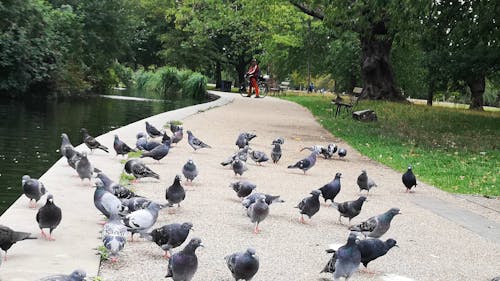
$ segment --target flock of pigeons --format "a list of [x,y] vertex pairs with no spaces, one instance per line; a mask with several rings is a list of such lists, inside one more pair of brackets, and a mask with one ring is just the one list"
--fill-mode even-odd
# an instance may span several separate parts
[[[166,275],[176,281],[191,281],[197,270],[198,262],[195,250],[203,245],[200,238],[192,238],[182,250],[172,254],[172,250],[180,246],[186,241],[193,224],[189,222],[168,224],[158,228],[152,229],[157,220],[160,209],[167,208],[172,212],[175,205],[179,206],[186,196],[185,190],[181,183],[181,176],[177,175],[165,193],[166,203],[161,204],[135,194],[132,190],[112,180],[101,171],[91,164],[85,152],[76,151],[67,135],[63,133],[60,151],[67,160],[69,166],[75,169],[82,181],[87,179],[95,184],[94,201],[95,207],[108,219],[103,223],[102,240],[104,247],[108,250],[111,261],[116,262],[120,252],[127,242],[126,233],[131,232],[130,241],[134,241],[133,235],[138,233],[140,237],[154,242],[165,251],[164,257],[169,259],[168,271]],[[361,196],[356,200],[339,203],[334,200],[341,190],[341,173],[336,173],[334,179],[320,188],[310,192],[310,196],[303,199],[297,205],[300,215],[300,222],[305,223],[304,214],[310,219],[320,210],[319,196],[323,197],[325,204],[329,200],[339,213],[339,223],[342,217],[348,218],[350,234],[347,243],[338,249],[328,249],[327,252],[334,254],[321,272],[333,273],[334,281],[343,277],[347,280],[356,271],[361,263],[366,267],[370,261],[386,254],[392,247],[397,246],[395,239],[379,240],[389,229],[393,217],[401,213],[398,208],[393,208],[382,214],[372,217],[357,225],[350,225],[350,220],[360,214],[366,196]],[[167,156],[172,145],[180,142],[183,138],[183,127],[170,123],[171,137],[146,122],[146,133],[138,132],[135,148],[131,148],[115,135],[113,147],[117,155],[127,155],[131,152],[142,151],[141,157],[127,160],[123,168],[126,173],[134,176],[135,181],[148,177],[159,179],[159,175],[144,164],[139,158],[149,157],[159,161]],[[54,198],[40,181],[25,175],[22,179],[23,192],[29,199],[29,207],[34,208],[43,195],[47,194],[46,204],[38,210],[36,217],[43,239],[54,240],[52,232],[56,229],[62,219],[62,211],[54,202]],[[235,191],[254,226],[254,233],[259,233],[259,223],[265,220],[269,213],[269,204],[284,202],[280,196],[254,192],[256,185],[246,180],[242,180],[229,185]],[[245,132],[238,136],[236,142],[239,150],[219,164],[232,168],[236,178],[248,170],[246,163],[248,156],[258,165],[270,160],[266,153],[250,148],[250,141],[257,135]],[[249,248],[243,251],[225,256],[227,266],[235,280],[251,280],[259,268],[259,261],[255,249]],[[341,159],[347,156],[347,149],[339,148],[333,143],[326,146],[318,145],[301,149],[311,151],[310,155],[287,168],[300,169],[305,173],[314,166],[319,155],[327,159],[337,156]],[[28,239],[37,239],[29,233],[15,231],[5,226],[0,226],[0,246],[5,252],[5,259],[7,259],[7,250],[16,242]],[[193,160],[189,159],[181,170],[188,184],[198,177],[198,169]],[[89,135],[88,131],[82,127],[83,141],[91,151],[97,148],[109,153],[108,148]],[[60,275],[47,277],[40,280],[84,280],[86,273],[81,270],[76,270],[68,275]],[[377,185],[363,170],[357,180],[360,192],[364,190],[368,192]],[[271,160],[276,163],[280,160],[285,139],[279,137],[272,142]],[[402,180],[407,192],[416,186],[416,179],[409,165],[407,172],[403,174]],[[192,131],[187,131],[189,145],[195,150],[211,147],[193,135]],[[49,229],[48,235],[43,229]],[[161,137],[161,141],[154,140]]]

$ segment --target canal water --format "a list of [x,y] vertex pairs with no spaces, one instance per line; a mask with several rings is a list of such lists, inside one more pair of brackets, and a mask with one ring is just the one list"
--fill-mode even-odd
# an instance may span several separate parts
[[82,137],[79,131],[82,127],[86,127],[91,135],[96,136],[132,122],[160,113],[200,103],[205,101],[186,98],[167,101],[144,101],[112,99],[103,97],[91,97],[87,98],[70,98],[54,100],[38,99],[15,100],[5,99],[0,99],[0,215],[22,194],[21,178],[25,173],[37,179],[61,157],[59,150],[61,139],[61,133],[67,133],[74,146],[82,142]]

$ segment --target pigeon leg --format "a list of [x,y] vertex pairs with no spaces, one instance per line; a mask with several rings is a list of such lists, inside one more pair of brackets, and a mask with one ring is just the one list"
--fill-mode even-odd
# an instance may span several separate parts
[[260,229],[258,227],[258,223],[255,223],[254,232],[254,234],[258,234],[260,231]]
[[339,219],[338,220],[340,224],[342,224],[341,217],[343,216],[339,215]]
[[131,232],[131,236],[129,242],[134,242],[133,236],[134,234],[135,233]]
[[170,254],[168,250],[166,250],[163,256],[165,259],[170,259]]
[[116,263],[118,260],[118,258],[116,257],[112,257],[111,260],[112,263]]
[[41,229],[41,235],[43,238],[47,238],[47,236],[45,232],[44,233],[43,229]]
[[33,199],[30,199],[29,204],[29,208],[33,209],[36,208],[36,200],[33,204]]
[[302,224],[305,224],[306,223],[304,219],[303,214],[301,214],[301,216],[299,220]]
[[7,261],[7,251],[5,251],[4,261]]

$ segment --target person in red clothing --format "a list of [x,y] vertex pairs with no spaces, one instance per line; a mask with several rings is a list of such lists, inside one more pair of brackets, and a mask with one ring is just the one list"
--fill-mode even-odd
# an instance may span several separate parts
[[257,62],[255,58],[251,59],[251,64],[246,74],[247,78],[249,76],[250,84],[248,88],[248,93],[247,97],[251,97],[251,92],[253,87],[255,90],[255,98],[259,98],[259,89],[257,80],[260,74],[260,71]]

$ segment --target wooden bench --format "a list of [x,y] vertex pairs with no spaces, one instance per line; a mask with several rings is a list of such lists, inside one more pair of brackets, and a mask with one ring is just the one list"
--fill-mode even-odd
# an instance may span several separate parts
[[352,113],[353,108],[357,105],[360,95],[362,91],[362,88],[356,87],[352,90],[353,94],[354,95],[348,95],[349,99],[348,103],[342,99],[337,93],[337,95],[336,99],[332,100],[331,105],[332,107],[331,114],[335,113],[334,117],[336,118],[337,116],[341,114],[342,107],[344,107],[346,111]]
[[290,82],[286,81],[284,81],[280,83],[279,87],[279,91],[281,92],[285,91],[285,92],[289,90],[290,86]]

